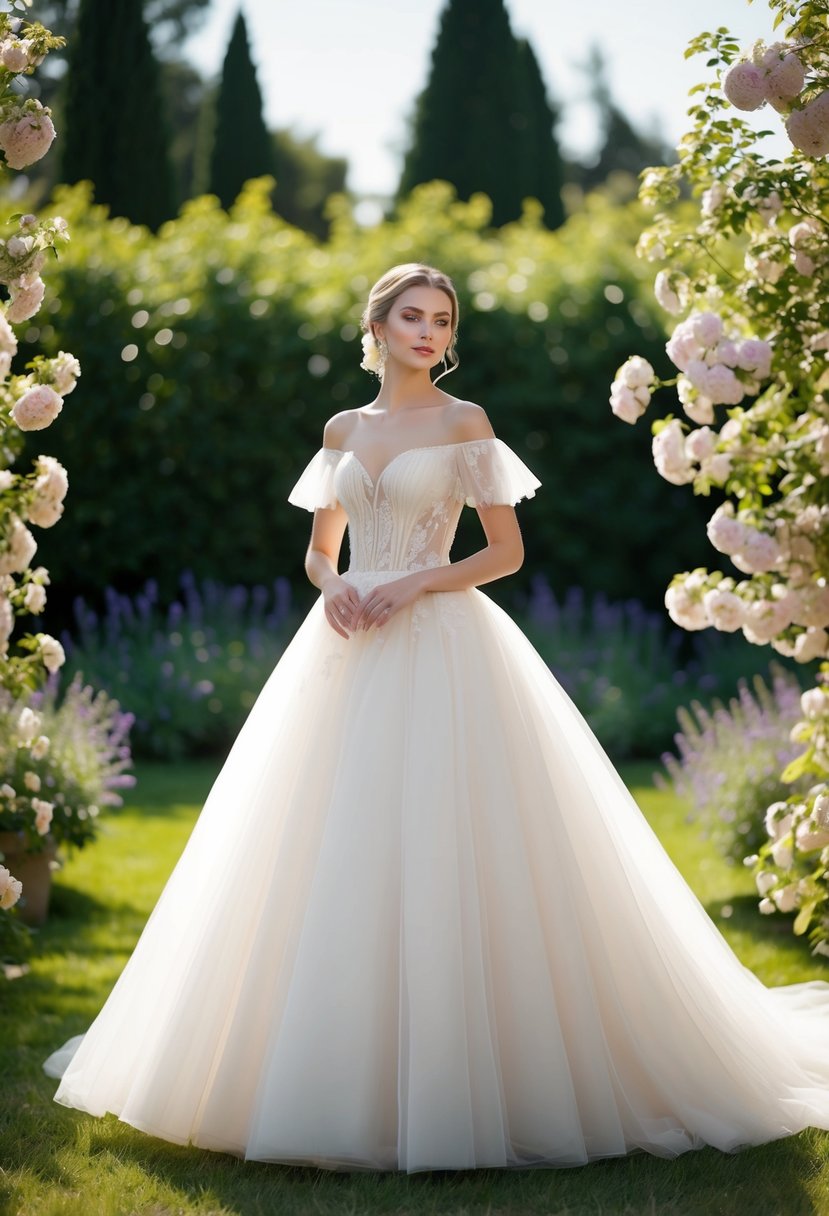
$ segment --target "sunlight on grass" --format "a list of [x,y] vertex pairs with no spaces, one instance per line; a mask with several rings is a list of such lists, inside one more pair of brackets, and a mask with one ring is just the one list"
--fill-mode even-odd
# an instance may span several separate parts
[[[50,921],[40,932],[28,975],[2,986],[0,1057],[9,1095],[0,1118],[0,1211],[35,1216],[125,1216],[137,1212],[155,1216],[290,1216],[301,1213],[485,1214],[544,1214],[548,1216],[741,1216],[759,1209],[788,1216],[829,1211],[829,1134],[812,1130],[731,1156],[710,1148],[669,1161],[643,1154],[560,1170],[486,1170],[412,1174],[349,1174],[239,1161],[226,1155],[173,1145],[144,1135],[113,1117],[95,1120],[51,1101],[57,1083],[43,1075],[40,1064],[53,1048],[89,1024],[118,976],[190,832],[219,765],[207,763],[140,766],[138,785],[125,808],[109,815],[100,842],[71,859],[56,880]],[[829,976],[826,970],[791,933],[788,918],[759,915],[750,875],[741,867],[727,865],[684,821],[684,807],[669,793],[650,787],[651,765],[632,765],[622,771],[660,839],[740,958],[769,985]]]

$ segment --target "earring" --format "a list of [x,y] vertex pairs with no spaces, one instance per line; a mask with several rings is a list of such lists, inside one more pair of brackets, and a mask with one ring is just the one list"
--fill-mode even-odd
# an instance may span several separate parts
[[381,338],[378,343],[380,354],[381,359],[385,361],[388,355],[388,346],[384,339]]

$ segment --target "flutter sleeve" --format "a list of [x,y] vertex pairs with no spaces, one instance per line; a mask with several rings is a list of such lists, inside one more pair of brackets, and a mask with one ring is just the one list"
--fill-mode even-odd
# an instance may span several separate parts
[[458,444],[458,479],[455,498],[471,506],[513,505],[523,498],[534,497],[536,489],[543,484],[507,444],[496,437]]
[[322,447],[314,456],[304,470],[288,496],[288,503],[312,511],[320,508],[335,508],[338,502],[334,488],[334,475],[340,460],[344,453],[340,450]]

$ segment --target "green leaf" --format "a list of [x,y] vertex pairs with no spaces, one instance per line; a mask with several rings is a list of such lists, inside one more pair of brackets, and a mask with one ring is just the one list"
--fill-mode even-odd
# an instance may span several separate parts
[[781,774],[781,780],[787,784],[794,782],[801,776],[811,770],[813,751],[811,747],[808,751],[797,757],[786,766]]
[[793,925],[793,931],[795,935],[803,935],[807,930],[818,901],[814,900],[803,905],[799,911]]

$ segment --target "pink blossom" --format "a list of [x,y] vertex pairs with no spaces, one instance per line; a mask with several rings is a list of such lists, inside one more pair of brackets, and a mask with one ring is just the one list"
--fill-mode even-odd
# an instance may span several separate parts
[[744,606],[741,598],[732,591],[715,587],[704,594],[703,602],[709,622],[719,631],[734,632],[742,626],[744,614]]
[[14,285],[10,286],[11,299],[6,309],[6,318],[13,323],[18,323],[29,319],[36,314],[42,303],[45,292],[45,284],[38,275],[31,284],[20,287]]
[[43,429],[49,426],[61,412],[63,405],[63,399],[49,385],[35,385],[22,395],[11,410],[11,415],[21,431],[31,431]]
[[637,395],[637,391],[632,389],[618,380],[613,380],[611,387],[611,394],[609,399],[612,411],[617,418],[630,424],[634,424],[645,411],[647,404],[647,400],[643,403]]
[[805,83],[805,75],[803,67],[797,55],[790,52],[781,58],[777,58],[767,73],[765,84],[765,97],[776,110],[786,109],[791,101],[799,95]]
[[701,212],[703,216],[710,217],[718,210],[725,198],[725,190],[720,182],[714,182],[709,188],[704,191],[701,197]]
[[0,865],[0,909],[7,910],[15,904],[20,897],[22,890],[22,883],[11,875],[10,871],[4,866]]
[[694,479],[695,472],[685,453],[683,433],[679,421],[674,419],[664,427],[653,437],[652,444],[653,459],[657,469],[661,476],[673,484],[686,484]]
[[701,462],[711,456],[714,450],[716,439],[715,433],[706,425],[688,434],[685,443],[685,451],[689,458],[697,462]]
[[744,111],[752,111],[760,107],[765,100],[765,87],[766,73],[748,61],[741,61],[730,67],[723,81],[723,91],[730,102],[737,108]]
[[32,808],[35,812],[35,823],[37,834],[44,835],[47,833],[53,817],[54,803],[38,798],[32,798]]
[[656,300],[664,310],[673,315],[680,313],[684,306],[679,293],[675,288],[676,276],[664,270],[657,274],[654,284],[654,292]]
[[12,356],[17,352],[18,344],[16,336],[10,326],[4,311],[0,308],[0,351],[7,353]]
[[735,518],[728,504],[722,504],[713,514],[707,525],[707,534],[711,543],[718,551],[727,555],[733,554],[741,548],[746,536],[746,528],[744,524]]
[[693,359],[701,357],[703,350],[693,333],[687,320],[678,325],[666,345],[666,351],[673,364],[682,371],[686,371],[689,362]]
[[829,91],[825,91],[808,103],[801,109],[792,111],[786,122],[787,133],[793,145],[808,155],[815,156],[823,156],[829,153]]
[[797,606],[792,618],[794,623],[809,627],[821,628],[829,626],[829,587],[820,585],[816,583],[808,583],[798,588],[797,599]]
[[29,50],[31,46],[31,40],[23,40],[13,39],[3,43],[0,47],[0,60],[5,68],[15,74],[23,72],[30,65]]
[[632,356],[617,370],[617,378],[630,388],[646,387],[653,383],[655,376],[653,368],[648,361],[640,356]]
[[37,549],[37,543],[33,535],[17,515],[12,514],[4,551],[0,552],[0,573],[5,574],[22,571],[28,566]]
[[738,356],[736,344],[730,340],[723,340],[718,343],[713,352],[716,361],[730,367],[734,367],[737,363]]
[[702,391],[710,399],[713,404],[737,405],[744,398],[744,388],[732,370],[724,365],[718,364],[707,369]]
[[722,485],[727,479],[731,471],[731,456],[727,453],[716,453],[702,463],[701,473],[716,485]]
[[799,898],[796,884],[789,884],[784,887],[778,889],[772,892],[772,898],[778,909],[784,913],[792,911],[799,905]]
[[763,380],[767,378],[770,372],[772,353],[772,347],[768,342],[760,339],[745,339],[738,344],[737,351],[737,364],[739,368],[753,373],[758,379]]
[[679,583],[675,583],[666,590],[664,601],[670,618],[678,625],[687,630],[699,630],[707,627],[709,623],[702,600],[693,596],[686,587]]
[[781,557],[781,551],[775,539],[771,535],[753,528],[747,528],[745,537],[737,555],[742,560],[739,568],[752,573],[768,571],[773,569]]
[[49,149],[55,137],[56,132],[48,111],[38,103],[34,103],[36,107],[26,112],[19,118],[13,117],[0,125],[0,149],[5,155],[6,163],[10,168],[18,170],[25,168],[42,158]]
[[703,348],[714,347],[721,339],[723,335],[723,323],[720,316],[710,311],[692,313],[687,321],[696,340]]
[[713,405],[707,397],[699,394],[685,375],[680,375],[677,380],[677,392],[684,411],[691,419],[701,425],[711,424],[714,420]]
[[815,261],[807,254],[801,250],[797,250],[794,254],[793,261],[797,272],[807,278],[814,275],[816,267]]
[[803,633],[798,636],[795,642],[794,658],[801,663],[809,662],[817,658],[821,658],[826,656],[829,643],[829,636],[824,629],[810,627]]
[[39,634],[40,654],[43,662],[49,672],[53,672],[59,669],[65,662],[65,652],[60,642],[49,634]]

